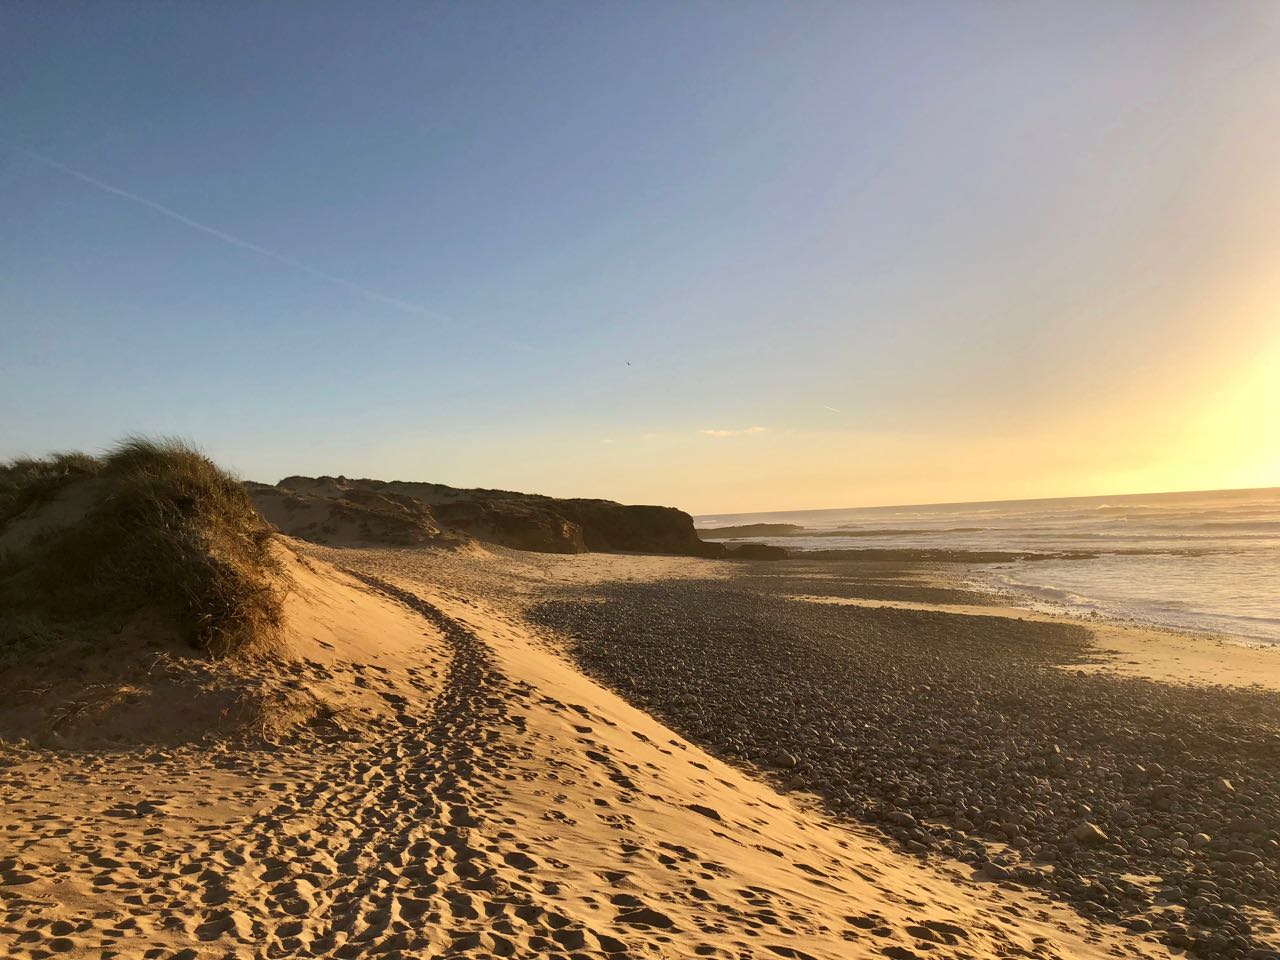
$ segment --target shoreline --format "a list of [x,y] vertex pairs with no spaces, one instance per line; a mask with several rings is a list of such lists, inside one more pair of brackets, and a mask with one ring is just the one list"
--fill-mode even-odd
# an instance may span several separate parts
[[1253,490],[1135,495],[1123,498],[1090,496],[1026,500],[730,514],[704,514],[693,517],[699,536],[708,541],[736,543],[752,540],[783,548],[797,561],[882,561],[968,565],[986,590],[1017,593],[1013,604],[1054,612],[1092,613],[1135,626],[1201,635],[1238,644],[1280,644],[1280,615],[1273,581],[1280,564],[1279,501],[1273,488]]
[[992,572],[968,565],[967,572],[971,578],[967,584],[995,596],[1010,599],[1009,606],[1060,615],[1088,623],[1104,622],[1195,638],[1199,637],[1227,643],[1262,649],[1280,649],[1280,639],[1274,640],[1255,635],[1187,625],[1164,623],[1154,619],[1145,619],[1139,616],[1123,616],[1094,608],[1086,612],[1060,600],[1037,594],[1036,590],[1060,592],[1060,588],[1051,586],[1035,587],[1028,585],[1019,586],[1001,582]]
[[1094,642],[1100,656],[1108,658],[1091,668],[1170,682],[1224,684],[1280,690],[1280,644],[1249,636],[1176,626],[1132,618],[1125,619],[1097,612],[1085,613],[1056,602],[1003,585],[982,582],[986,572],[970,568],[965,571],[972,579],[963,581],[967,587],[990,587],[991,596],[1001,598],[1000,608],[1020,617],[1033,617],[1048,622],[1079,623],[1095,633]]
[[[1138,631],[1163,634],[1189,643],[1198,640],[1255,650],[1280,652],[1280,641],[1246,633],[1163,622],[1131,615],[1127,616],[1094,608],[1087,611],[1055,599],[1038,595],[1033,587],[1022,588],[1002,582],[991,570],[982,569],[986,564],[1059,559],[1086,560],[1098,555],[1073,554],[1068,557],[1049,554],[1023,555],[1012,552],[941,551],[909,548],[891,549],[824,551],[795,551],[782,562],[818,563],[889,564],[903,568],[933,571],[938,574],[936,585],[945,589],[979,592],[994,599],[993,605],[1095,626],[1106,624]],[[1053,586],[1039,589],[1056,590]]]
[[872,609],[888,608],[936,612],[952,616],[998,617],[1020,621],[1081,625],[1090,631],[1094,655],[1093,662],[1072,665],[1072,669],[1144,678],[1171,683],[1235,686],[1245,688],[1262,688],[1280,692],[1280,647],[1263,643],[1251,644],[1226,637],[1080,616],[1064,612],[1041,611],[1017,604],[982,606],[959,604],[932,604],[916,602],[795,596],[797,601],[844,604]]

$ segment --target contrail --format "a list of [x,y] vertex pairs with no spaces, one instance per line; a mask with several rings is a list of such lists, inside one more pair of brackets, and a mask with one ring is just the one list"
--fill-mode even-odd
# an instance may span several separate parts
[[407,312],[430,317],[450,323],[456,322],[451,318],[409,301],[386,295],[345,278],[328,272],[305,262],[277,252],[194,219],[151,199],[118,187],[38,153],[10,143],[10,148],[32,160],[52,168],[110,194],[136,203],[177,222],[229,244],[270,259],[299,271],[334,284],[369,300]]
[[824,409],[825,409],[833,413],[837,413],[838,414],[843,412],[831,406],[824,405]]

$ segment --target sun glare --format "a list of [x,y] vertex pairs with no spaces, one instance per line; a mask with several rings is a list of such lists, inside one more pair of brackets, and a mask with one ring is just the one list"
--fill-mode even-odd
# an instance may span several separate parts
[[1278,335],[1246,365],[1227,380],[1215,394],[1208,397],[1202,411],[1189,420],[1183,433],[1187,448],[1182,465],[1183,476],[1177,478],[1176,488],[1213,487],[1257,487],[1280,486],[1280,335]]

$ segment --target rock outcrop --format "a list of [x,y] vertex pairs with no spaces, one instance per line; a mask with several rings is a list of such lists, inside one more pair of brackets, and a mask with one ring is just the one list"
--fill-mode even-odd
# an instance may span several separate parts
[[689,514],[671,507],[621,504],[606,500],[558,498],[500,490],[455,488],[439,484],[330,477],[313,478],[293,476],[273,486],[249,483],[250,492],[263,515],[287,534],[326,544],[384,544],[404,546],[456,542],[467,537],[520,550],[557,553],[578,553],[590,551],[637,552],[717,557],[727,556],[724,545],[700,541]]
[[623,505],[609,501],[583,499],[553,500],[546,498],[547,508],[568,516],[582,528],[587,549],[601,551],[625,551],[695,555],[719,555],[719,551],[706,549],[695,533],[691,516],[675,508],[643,505]]
[[450,528],[466,533],[478,539],[516,549],[556,553],[580,553],[588,550],[582,527],[571,519],[542,505],[511,499],[484,500],[478,499],[437,505],[434,510],[439,520]]

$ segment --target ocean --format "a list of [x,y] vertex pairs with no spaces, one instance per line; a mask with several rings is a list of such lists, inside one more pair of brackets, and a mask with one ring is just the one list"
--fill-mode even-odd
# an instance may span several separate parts
[[974,587],[1017,595],[1040,607],[1270,643],[1280,643],[1280,488],[1250,490],[1076,498],[701,516],[694,519],[700,529],[755,523],[795,523],[814,535],[745,538],[798,550],[863,549],[937,549],[1092,554],[1085,558],[1028,560],[971,565]]

